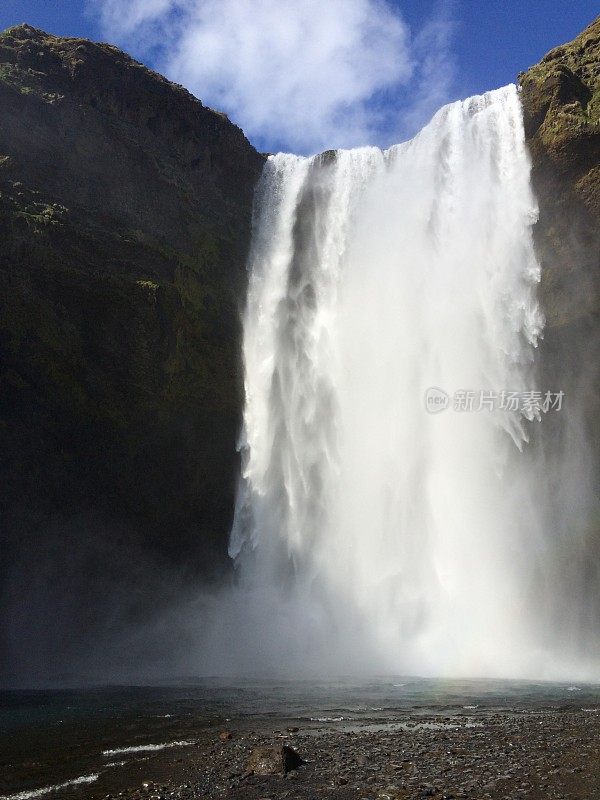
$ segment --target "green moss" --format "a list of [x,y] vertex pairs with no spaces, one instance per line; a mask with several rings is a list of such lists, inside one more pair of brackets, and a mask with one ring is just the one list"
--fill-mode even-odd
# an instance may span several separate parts
[[0,63],[0,80],[6,84],[15,88],[23,95],[37,94],[41,96],[43,94],[40,81],[40,75],[30,70],[23,70],[15,64],[11,63]]
[[600,120],[600,73],[597,66],[600,61],[600,18],[591,25],[570,43],[550,51],[539,63],[520,76],[520,81],[524,91],[525,103],[533,119],[539,119],[540,138],[548,148],[559,147],[564,139],[577,135],[587,135],[599,132]]
[[11,65],[4,63],[0,63],[0,79],[5,81],[9,79],[11,74]]
[[600,123],[600,87],[594,91],[586,109],[589,121],[590,121],[596,124]]

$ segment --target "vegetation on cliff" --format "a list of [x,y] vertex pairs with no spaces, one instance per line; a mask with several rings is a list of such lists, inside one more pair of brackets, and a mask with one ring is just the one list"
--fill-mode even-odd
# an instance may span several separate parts
[[525,131],[532,157],[532,178],[541,211],[535,234],[543,269],[543,298],[550,326],[561,326],[597,313],[600,309],[598,297],[600,269],[600,17],[573,41],[552,50],[537,64],[519,76],[524,110]]
[[[559,388],[566,392],[566,414],[555,420],[553,428],[545,428],[547,456],[572,464],[574,482],[585,482],[590,486],[589,497],[597,496],[600,437],[598,422],[600,414],[600,265],[600,16],[571,42],[551,50],[538,64],[519,76],[522,93],[525,129],[532,160],[532,181],[539,205],[539,220],[534,228],[534,238],[542,269],[541,298],[548,322],[537,362],[544,388]],[[574,488],[553,486],[551,492],[565,491],[565,540],[568,544],[568,562],[574,564],[579,560],[589,565],[590,579],[597,583],[600,546],[600,519],[597,508],[576,509]],[[578,539],[573,528],[578,517],[589,519],[584,537],[578,537],[587,544],[580,552],[573,545]]]
[[[224,563],[227,533],[232,514],[242,390],[239,356],[239,311],[244,292],[253,190],[264,160],[228,119],[110,45],[54,37],[22,24],[0,35],[0,384],[1,520],[0,577],[6,603],[22,602],[25,595],[73,593],[69,570],[101,573],[114,553],[105,544],[116,537],[124,551],[156,564],[186,566],[190,573],[209,572]],[[39,569],[42,550],[54,556]]]

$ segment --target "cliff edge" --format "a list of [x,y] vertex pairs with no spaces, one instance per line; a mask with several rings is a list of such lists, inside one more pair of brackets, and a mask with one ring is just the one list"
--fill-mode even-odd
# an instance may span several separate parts
[[[539,220],[534,228],[534,238],[542,269],[541,299],[547,319],[544,340],[541,344],[539,363],[544,388],[566,391],[570,417],[564,419],[555,431],[555,453],[577,452],[577,468],[593,486],[597,486],[600,445],[600,288],[600,16],[571,42],[553,49],[537,64],[519,76],[526,136],[532,159],[532,182],[539,204]],[[593,539],[600,541],[600,526],[589,532]]]
[[7,618],[18,619],[43,659],[47,606],[60,610],[57,626],[70,640],[49,645],[49,652],[70,652],[73,630],[111,630],[106,620],[106,594],[114,598],[115,618],[136,616],[162,596],[161,575],[216,575],[225,565],[227,536],[233,510],[242,391],[239,309],[244,298],[253,191],[264,160],[227,118],[110,45],[52,36],[24,24],[0,33],[0,452],[0,589]]
[[532,181],[540,206],[540,219],[534,231],[543,270],[542,297],[550,326],[555,327],[569,324],[599,312],[600,260],[600,16],[572,42],[553,49],[541,61],[519,77],[526,135],[532,158]]

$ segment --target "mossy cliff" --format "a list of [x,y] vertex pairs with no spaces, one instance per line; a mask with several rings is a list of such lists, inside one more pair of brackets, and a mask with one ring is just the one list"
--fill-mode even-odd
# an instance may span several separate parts
[[[68,571],[101,573],[114,558],[113,539],[127,561],[141,559],[166,573],[171,567],[194,574],[215,572],[225,561],[227,531],[232,517],[241,395],[239,310],[243,298],[253,190],[264,160],[225,116],[203,106],[197,99],[109,45],[54,37],[23,24],[0,34],[0,435],[1,573],[5,603],[21,604],[24,625],[30,592],[64,593],[73,590]],[[127,563],[118,579],[126,582],[140,571],[139,564]],[[57,576],[68,575],[63,589]]]
[[600,17],[571,43],[553,49],[538,64],[519,76],[524,113],[525,130],[532,158],[532,180],[540,205],[540,218],[535,233],[544,272],[543,298],[550,326],[561,326],[598,312],[598,285],[600,269]]
[[532,159],[532,182],[539,204],[539,220],[534,229],[534,237],[542,268],[541,297],[547,318],[545,338],[541,346],[541,366],[546,388],[562,388],[570,393],[571,410],[578,409],[581,413],[582,436],[592,443],[596,458],[600,444],[600,401],[598,389],[600,381],[600,16],[573,41],[552,50],[537,64],[519,76],[524,114],[525,131]]

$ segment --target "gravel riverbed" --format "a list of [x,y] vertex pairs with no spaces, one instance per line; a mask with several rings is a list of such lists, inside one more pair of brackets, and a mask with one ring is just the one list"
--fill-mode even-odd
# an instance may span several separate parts
[[[351,725],[339,720],[296,731],[228,729],[231,739],[221,738],[219,729],[204,732],[195,745],[159,754],[124,770],[131,788],[114,793],[101,793],[99,783],[88,797],[166,800],[196,800],[200,798],[230,798],[234,800],[307,800],[321,798],[372,800],[414,800],[427,797],[508,800],[597,800],[600,796],[600,712],[569,712],[500,713],[478,716],[409,716],[399,723]],[[258,775],[247,773],[247,763],[256,747],[279,747],[283,744],[293,747],[306,763],[286,774]],[[136,771],[141,778],[135,787]]]

